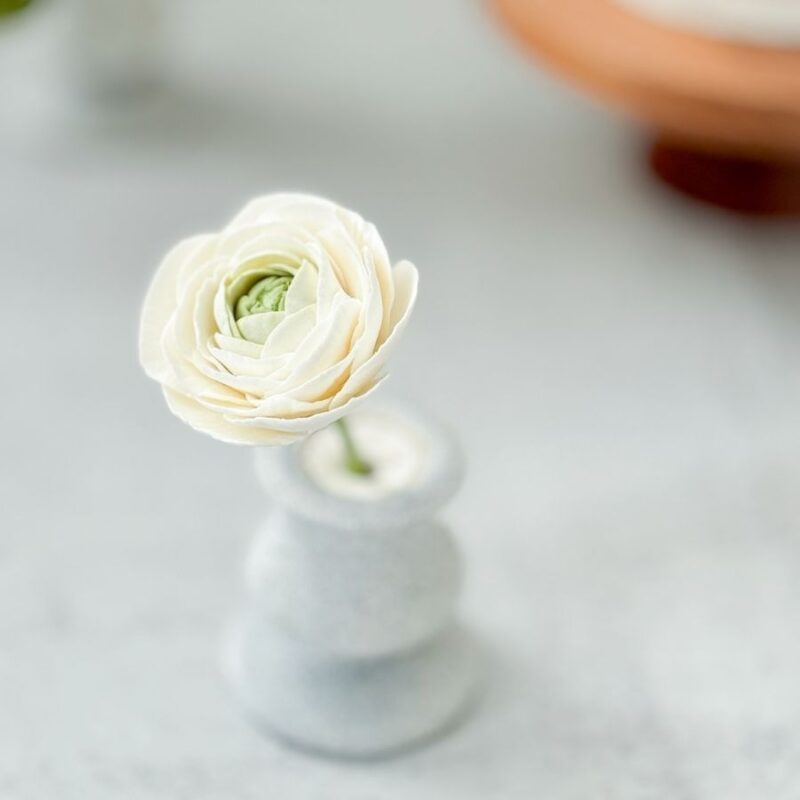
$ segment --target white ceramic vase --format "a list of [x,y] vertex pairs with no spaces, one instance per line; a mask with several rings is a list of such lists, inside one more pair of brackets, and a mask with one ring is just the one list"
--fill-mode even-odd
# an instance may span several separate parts
[[[246,710],[283,739],[309,750],[350,757],[369,757],[397,751],[433,736],[453,723],[465,708],[475,683],[476,665],[471,639],[453,618],[461,580],[461,563],[449,529],[435,516],[460,486],[464,462],[452,437],[440,425],[405,411],[379,411],[390,433],[421,456],[420,469],[401,486],[380,489],[376,497],[358,499],[326,489],[309,475],[307,443],[287,448],[262,449],[257,454],[257,471],[274,504],[247,559],[247,603],[225,646],[225,669]],[[374,461],[397,459],[396,442],[370,454],[370,437],[363,440],[365,454]]]

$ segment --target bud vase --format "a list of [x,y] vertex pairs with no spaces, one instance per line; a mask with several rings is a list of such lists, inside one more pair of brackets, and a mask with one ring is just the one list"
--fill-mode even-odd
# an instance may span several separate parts
[[460,487],[464,459],[451,435],[439,424],[405,408],[391,407],[373,411],[360,411],[348,417],[351,434],[374,471],[368,477],[347,472],[342,457],[341,442],[333,428],[317,433],[299,445],[257,451],[256,471],[273,504],[246,562],[246,603],[225,644],[225,670],[240,700],[252,717],[281,738],[304,749],[349,757],[371,757],[399,750],[433,737],[459,719],[471,696],[477,672],[471,638],[453,617],[461,580],[461,564],[451,532],[435,515]]

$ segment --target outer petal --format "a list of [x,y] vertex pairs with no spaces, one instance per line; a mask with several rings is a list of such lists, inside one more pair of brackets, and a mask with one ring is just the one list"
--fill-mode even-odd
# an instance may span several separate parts
[[379,381],[361,396],[350,398],[343,406],[309,417],[294,419],[285,419],[270,417],[249,418],[237,419],[235,424],[251,428],[260,428],[294,434],[301,437],[321,429],[331,424],[354,409],[376,389],[382,381]]
[[411,262],[404,260],[397,263],[393,269],[393,277],[395,288],[395,296],[390,316],[390,330],[394,335],[405,326],[416,301],[418,290],[419,277],[417,269]]
[[171,250],[162,261],[148,289],[142,310],[139,335],[139,355],[142,366],[150,377],[161,382],[171,371],[166,361],[160,342],[170,316],[174,313],[178,303],[177,290],[177,280],[181,269],[187,266],[197,266],[202,264],[201,255],[208,251],[214,240],[214,235],[201,235],[182,241]]
[[278,218],[288,221],[292,220],[312,218],[321,214],[334,214],[337,207],[332,201],[312,195],[300,193],[276,193],[255,198],[248,203],[233,219],[225,229],[229,231],[243,226],[260,224]]
[[296,434],[275,430],[268,427],[249,427],[232,424],[224,415],[204,407],[188,396],[177,392],[167,387],[162,387],[169,408],[175,415],[195,429],[211,436],[216,439],[227,443],[253,445],[280,445],[289,444],[302,438],[302,434]]
[[416,268],[409,261],[400,261],[393,270],[395,286],[395,300],[391,316],[391,334],[370,359],[353,372],[331,403],[331,408],[337,408],[346,403],[353,397],[369,391],[381,380],[381,372],[392,349],[395,345],[410,316],[416,300],[418,285],[418,274]]
[[388,316],[388,310],[384,310],[377,276],[372,268],[372,255],[367,251],[365,257],[366,272],[362,308],[362,315],[359,327],[353,337],[352,350],[354,357],[354,369],[358,368],[375,352],[384,316]]

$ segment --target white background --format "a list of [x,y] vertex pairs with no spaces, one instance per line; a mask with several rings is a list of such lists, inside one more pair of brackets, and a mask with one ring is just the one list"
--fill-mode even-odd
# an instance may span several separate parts
[[[536,70],[476,2],[183,2],[169,5],[164,95],[142,109],[91,107],[70,83],[55,12],[46,7],[0,29],[0,268],[3,308],[0,359],[0,797],[12,800],[177,798],[508,799],[525,798],[796,798],[800,789],[800,233],[787,224],[753,224],[685,203],[650,181],[642,167],[640,133]],[[282,748],[249,727],[234,705],[216,669],[219,633],[238,596],[242,553],[265,508],[247,450],[216,444],[175,421],[135,360],[138,307],[159,257],[178,237],[220,227],[250,195],[282,189],[318,191],[358,210],[378,225],[394,258],[410,258],[422,272],[421,301],[393,368],[392,391],[418,399],[458,427],[470,457],[469,483],[448,512],[466,554],[469,578],[462,611],[485,642],[492,666],[483,702],[467,724],[430,748],[392,761],[364,765],[317,760]]]

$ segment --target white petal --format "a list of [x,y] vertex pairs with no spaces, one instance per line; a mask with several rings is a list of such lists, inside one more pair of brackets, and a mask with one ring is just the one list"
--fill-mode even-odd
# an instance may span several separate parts
[[225,230],[233,230],[244,226],[257,224],[279,217],[286,220],[300,218],[305,218],[322,213],[331,214],[337,206],[332,202],[316,196],[299,193],[276,193],[259,197],[252,200],[234,217]]
[[328,410],[330,398],[314,401],[302,401],[283,395],[276,395],[265,399],[258,407],[258,415],[249,414],[247,418],[272,418],[289,419],[306,418]]
[[312,305],[290,315],[286,315],[284,320],[274,329],[265,343],[264,354],[271,357],[296,351],[304,339],[314,327],[316,320],[316,307]]
[[323,255],[317,263],[318,273],[318,277],[316,303],[318,316],[323,317],[328,314],[337,296],[345,293],[326,255]]
[[293,419],[284,419],[272,417],[245,418],[237,419],[236,424],[249,428],[265,428],[271,430],[292,433],[302,436],[324,428],[350,412],[369,396],[380,385],[379,381],[370,390],[361,396],[352,398],[340,407],[308,417]]
[[359,318],[360,302],[341,293],[328,317],[318,323],[310,334],[295,352],[293,362],[287,380],[288,388],[293,388],[307,381],[348,356],[355,328]]
[[167,387],[162,387],[169,408],[175,415],[195,429],[226,443],[269,446],[290,444],[303,436],[272,429],[266,426],[258,427],[248,427],[234,424],[218,412],[207,409],[192,398]]
[[418,274],[416,269],[410,262],[401,261],[392,269],[395,283],[395,300],[391,315],[392,323],[391,333],[374,355],[357,369],[353,373],[332,402],[331,407],[335,408],[348,401],[352,396],[358,396],[367,391],[371,391],[371,387],[383,379],[381,373],[391,351],[396,344],[402,331],[407,323],[416,301],[418,285]]
[[[266,359],[251,359],[213,349],[212,354],[221,367],[217,367],[199,357],[193,364],[196,370],[216,385],[226,387],[235,392],[241,397],[241,406],[247,408],[261,402],[266,397],[281,390],[282,384],[293,357],[292,353]],[[209,396],[205,393],[198,396]]]
[[331,402],[331,409],[338,408],[349,401],[354,397],[358,397],[368,393],[385,378],[382,371],[386,363],[388,354],[387,347],[389,340],[375,355],[352,374]]
[[333,224],[328,226],[317,234],[328,257],[340,284],[347,293],[354,297],[362,297],[367,285],[365,281],[367,271],[365,267],[360,242],[353,238],[345,227],[337,221]]
[[366,263],[367,269],[366,276],[367,284],[363,295],[361,320],[359,326],[354,335],[353,354],[353,369],[356,370],[374,354],[383,321],[384,312],[380,290],[376,275],[372,267],[371,256],[367,251],[366,255],[367,259]]
[[[170,320],[162,336],[161,345],[169,369],[161,382],[179,392],[205,398],[213,402],[219,402],[227,405],[244,402],[244,398],[241,392],[218,380],[217,375],[202,358],[199,353],[192,352],[188,357],[177,349],[174,327],[174,320]],[[197,358],[198,366],[194,363],[193,358]]]
[[208,340],[213,334],[215,326],[213,307],[215,288],[214,282],[203,271],[197,271],[192,279],[182,288],[183,296],[173,317],[174,323],[174,347],[187,359],[191,358],[191,354],[200,348],[204,349]]
[[391,327],[389,320],[389,311],[394,304],[395,290],[391,264],[386,248],[377,230],[374,225],[367,223],[364,228],[364,243],[371,253],[373,262],[381,292],[383,311],[383,321],[378,340],[381,344],[388,337]]
[[289,353],[271,358],[256,358],[245,356],[230,350],[225,350],[211,347],[210,352],[214,357],[230,374],[232,378],[225,378],[225,382],[247,392],[255,392],[262,394],[268,391],[272,391],[281,385],[277,377],[268,384],[248,382],[240,384],[231,382],[240,377],[271,378],[279,370],[288,366],[292,362],[293,354]]
[[185,240],[172,249],[162,261],[150,285],[142,308],[139,337],[139,355],[141,364],[150,377],[160,381],[168,369],[160,344],[161,337],[169,319],[176,309],[178,302],[176,287],[178,273],[184,264],[196,264],[201,263],[198,256],[208,248],[214,237],[210,235],[204,235]]
[[237,320],[237,325],[243,337],[249,341],[260,345],[264,344],[269,336],[288,315],[282,311],[273,311],[248,315]]
[[230,337],[238,337],[238,329],[227,301],[226,288],[224,282],[221,282],[216,291],[214,299],[214,316],[219,332],[224,335]]
[[309,261],[305,261],[300,269],[295,275],[288,289],[285,300],[285,311],[290,314],[302,309],[314,302],[316,298],[318,278],[318,271]]
[[411,262],[404,260],[397,263],[392,270],[395,289],[395,296],[390,317],[390,328],[393,334],[398,325],[404,326],[415,304],[417,298],[419,277],[417,269]]
[[220,333],[216,333],[214,339],[218,348],[222,350],[235,353],[242,356],[258,359],[261,355],[262,347],[257,344],[238,337],[230,336]]
[[341,361],[329,367],[321,373],[315,375],[304,383],[294,388],[285,391],[288,397],[298,400],[311,401],[334,397],[345,382],[350,373],[352,358],[350,354]]

